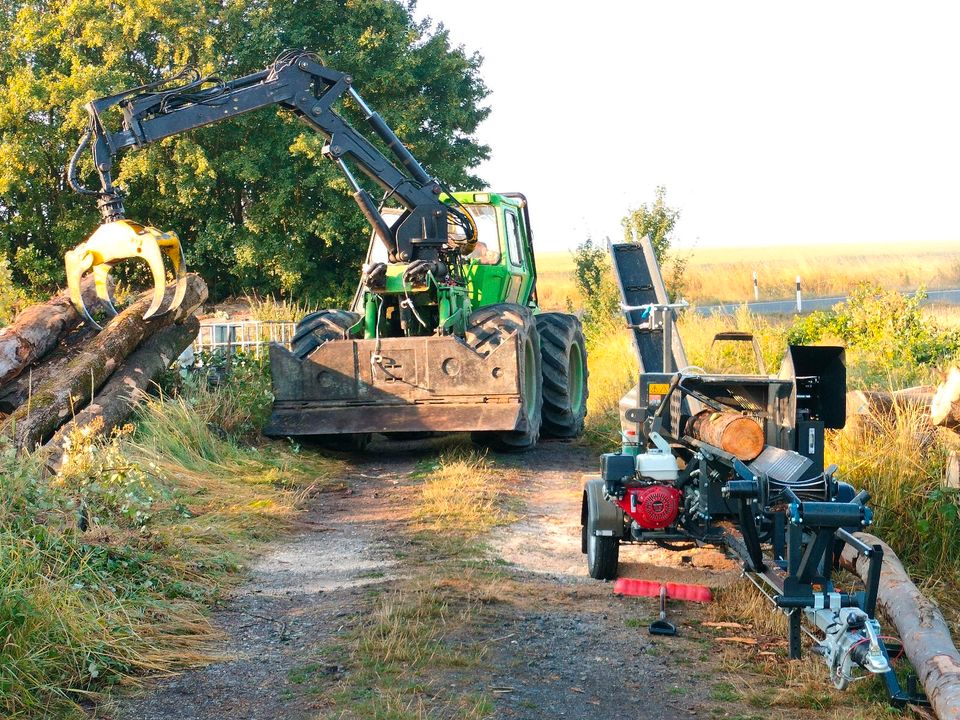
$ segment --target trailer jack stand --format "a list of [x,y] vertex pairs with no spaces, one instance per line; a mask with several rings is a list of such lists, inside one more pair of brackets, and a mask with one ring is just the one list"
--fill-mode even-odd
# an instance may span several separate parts
[[651,635],[668,636],[674,636],[678,633],[675,625],[667,621],[666,606],[667,593],[665,585],[660,585],[659,598],[660,605],[659,618],[651,623],[649,627],[649,631]]

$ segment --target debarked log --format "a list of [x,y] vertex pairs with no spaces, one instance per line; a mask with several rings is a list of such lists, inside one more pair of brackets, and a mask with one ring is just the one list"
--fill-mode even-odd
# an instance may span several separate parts
[[942,383],[938,386],[930,404],[930,417],[933,424],[955,430],[960,430],[960,370],[955,366],[949,369]]
[[731,454],[743,461],[754,460],[762,451],[765,444],[764,433],[759,423],[754,418],[733,412],[720,412],[712,410],[704,410],[690,419],[687,428],[687,433],[694,438]]
[[[922,594],[910,578],[896,554],[887,544],[870,534],[856,533],[857,537],[869,546],[879,545],[884,553],[878,596],[878,608],[895,626],[907,656],[912,664],[939,720],[960,720],[960,654],[954,644],[944,617],[935,604]],[[848,544],[843,550],[841,561],[843,567],[855,573],[866,582],[870,560]]]

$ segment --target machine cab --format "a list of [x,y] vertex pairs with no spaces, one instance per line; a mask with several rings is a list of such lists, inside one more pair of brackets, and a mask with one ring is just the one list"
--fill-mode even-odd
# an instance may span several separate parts
[[465,270],[472,306],[477,307],[503,302],[508,302],[526,305],[535,299],[535,272],[530,229],[525,197],[517,194],[477,193],[454,193],[455,198],[464,205],[473,218],[477,228],[477,243],[473,252],[466,257],[467,263]]
[[[477,228],[477,243],[474,251],[464,258],[464,268],[471,304],[475,308],[497,303],[506,302],[528,305],[536,303],[535,279],[536,275],[526,197],[518,193],[503,194],[491,193],[458,192],[452,194],[469,212]],[[366,263],[387,262],[387,249],[382,243],[372,236],[366,259]],[[381,210],[387,225],[393,225],[402,214],[402,210],[388,207]],[[361,313],[364,286],[360,285],[354,297],[353,309]],[[463,231],[458,227],[450,227],[454,236]]]

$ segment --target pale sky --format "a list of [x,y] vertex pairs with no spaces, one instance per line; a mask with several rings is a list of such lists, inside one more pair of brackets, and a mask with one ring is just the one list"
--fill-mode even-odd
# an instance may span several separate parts
[[492,116],[480,127],[479,138],[492,147],[492,158],[478,169],[494,190],[519,190],[528,194],[536,244],[542,251],[573,247],[588,236],[620,238],[620,219],[630,207],[652,200],[656,185],[666,185],[668,203],[683,212],[676,234],[684,246],[957,240],[960,248],[960,40],[960,5],[946,2],[693,2],[688,0],[567,2],[419,0],[417,14],[447,25],[453,41],[485,56],[482,74],[491,91]]

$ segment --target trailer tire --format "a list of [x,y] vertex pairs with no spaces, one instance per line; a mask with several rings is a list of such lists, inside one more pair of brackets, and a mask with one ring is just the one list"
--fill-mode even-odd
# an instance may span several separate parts
[[481,355],[486,356],[511,336],[518,335],[523,358],[519,362],[522,409],[525,414],[525,428],[517,430],[473,432],[472,437],[477,444],[502,452],[522,452],[535,447],[540,435],[543,399],[543,387],[540,340],[536,322],[530,309],[517,304],[501,303],[482,308],[469,315],[465,336],[468,345]]
[[316,348],[331,340],[341,340],[349,338],[349,329],[359,321],[360,315],[350,311],[338,309],[326,309],[311,313],[302,318],[296,327],[295,333],[291,341],[291,351],[293,355],[302,360],[309,356]]
[[618,570],[620,539],[616,537],[598,536],[594,534],[589,522],[584,528],[587,560],[589,574],[591,578],[601,580],[611,580],[617,577]]
[[583,433],[586,402],[589,393],[586,348],[580,320],[575,315],[551,312],[537,315],[536,321],[541,343],[543,387],[542,435],[555,438],[576,438]]

